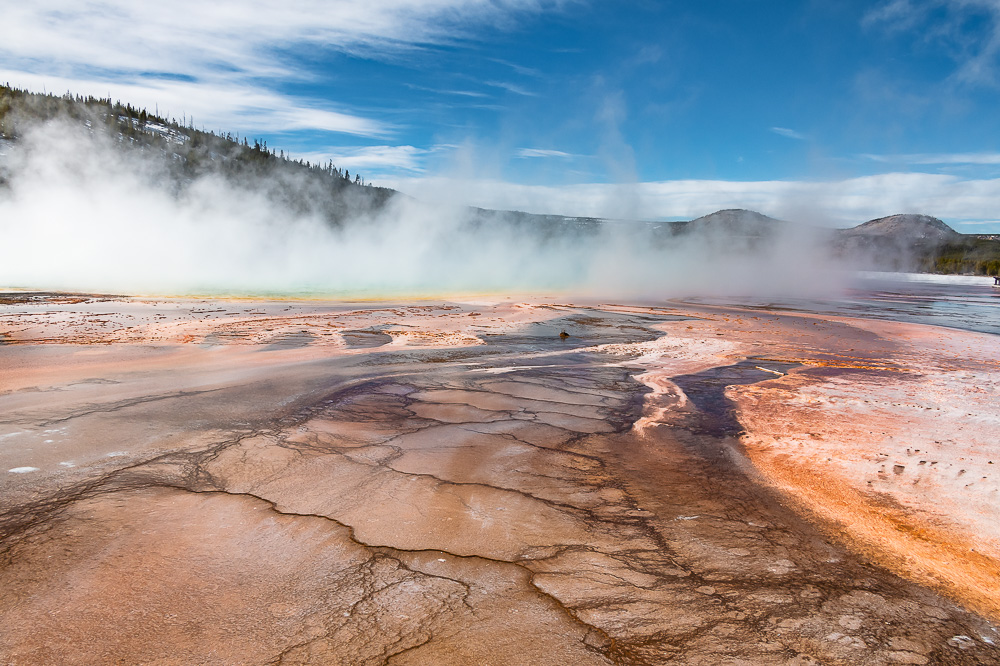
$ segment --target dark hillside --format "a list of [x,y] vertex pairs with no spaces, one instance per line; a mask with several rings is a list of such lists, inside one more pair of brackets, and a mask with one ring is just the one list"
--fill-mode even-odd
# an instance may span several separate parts
[[843,230],[841,236],[848,238],[872,238],[877,237],[909,243],[916,242],[943,242],[952,241],[962,236],[939,219],[927,215],[909,214],[897,214],[881,218],[874,219],[849,229]]
[[838,230],[835,237],[835,251],[841,256],[872,268],[887,270],[912,270],[925,272],[994,275],[1000,274],[1000,241],[959,233],[937,218],[913,214],[899,214],[868,221],[853,228]]
[[939,245],[925,257],[921,258],[919,269],[928,272],[948,274],[971,274],[1000,276],[1000,240],[979,238],[972,236],[960,235],[959,238]]
[[[15,144],[32,128],[57,120],[66,121],[96,135],[105,135],[123,150],[134,150],[161,158],[176,187],[181,188],[201,176],[218,175],[239,186],[252,188],[299,215],[318,215],[336,226],[347,219],[375,212],[383,208],[395,192],[389,189],[366,185],[361,177],[328,163],[324,165],[291,159],[258,140],[196,129],[121,102],[91,97],[32,93],[7,86],[0,86],[0,140]],[[6,181],[0,167],[0,187]]]
[[788,222],[776,219],[751,210],[739,209],[725,209],[695,219],[685,223],[684,231],[697,231],[729,236],[757,238],[770,236],[788,226]]

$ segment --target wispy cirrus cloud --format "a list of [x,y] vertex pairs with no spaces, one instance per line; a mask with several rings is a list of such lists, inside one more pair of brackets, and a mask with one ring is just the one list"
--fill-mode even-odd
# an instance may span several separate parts
[[435,88],[427,86],[422,86],[411,83],[404,83],[405,87],[410,89],[442,95],[448,95],[475,98],[486,98],[490,96],[484,92],[461,89],[449,89]]
[[109,87],[140,89],[150,98],[181,112],[208,118],[207,109],[197,107],[198,100],[230,96],[239,101],[221,105],[230,112],[214,114],[222,124],[249,129],[244,122],[258,113],[267,120],[288,119],[292,126],[383,137],[389,127],[362,113],[332,108],[323,100],[298,97],[278,92],[289,79],[309,80],[313,73],[293,57],[306,49],[319,53],[337,51],[370,58],[387,58],[399,53],[455,41],[479,27],[513,22],[519,17],[560,8],[576,0],[384,0],[375,4],[366,0],[303,0],[291,3],[274,0],[176,0],[170,3],[136,2],[129,0],[36,0],[24,3],[6,3],[0,25],[0,62],[4,63],[3,77],[13,85],[28,86],[43,77],[62,80],[76,93],[104,95]]
[[119,99],[150,110],[158,109],[162,115],[192,118],[196,125],[208,129],[226,129],[239,128],[246,132],[284,132],[302,130],[317,130],[369,137],[386,137],[394,133],[394,128],[387,123],[350,113],[312,106],[306,100],[290,101],[286,97],[263,88],[225,81],[197,82],[148,77],[132,81],[114,81],[41,75],[0,69],[0,81],[9,81],[34,90],[60,93],[69,92]]
[[575,157],[573,154],[557,150],[528,148],[521,148],[514,155],[519,158],[561,158],[563,159]]
[[877,4],[864,14],[861,24],[866,27],[886,27],[891,30],[909,29],[915,26],[921,18],[921,9],[911,0],[888,0]]
[[805,135],[795,130],[782,127],[772,127],[768,130],[776,134],[784,137],[802,141],[808,139]]
[[490,58],[491,61],[508,67],[518,74],[538,78],[542,77],[542,72],[536,68],[528,67],[499,58]]
[[528,96],[533,97],[538,94],[514,83],[502,81],[485,81],[485,85],[505,90],[514,94],[522,96]]
[[373,173],[402,171],[419,173],[424,170],[423,160],[431,151],[408,145],[395,146],[389,145],[373,146],[338,147],[325,151],[317,151],[305,153],[293,153],[293,158],[300,158],[315,163],[325,164],[329,159],[338,167],[356,171],[363,168],[368,176]]
[[290,73],[274,49],[292,45],[304,45],[361,53],[370,57],[390,51],[451,41],[472,27],[526,13],[541,12],[567,3],[559,0],[388,0],[373,3],[363,0],[301,0],[291,3],[268,0],[221,0],[214,2],[175,0],[170,3],[134,2],[126,0],[36,0],[30,3],[14,3],[4,8],[4,22],[0,32],[0,49],[7,57],[51,61],[65,67],[105,68],[110,71],[163,71],[191,73],[218,66],[259,75]]
[[932,45],[955,61],[956,67],[951,76],[955,82],[972,85],[1000,86],[1000,3],[996,0],[891,0],[877,4],[864,16],[862,23],[865,27],[885,29],[891,32],[917,32],[921,37],[921,42]]
[[995,165],[1000,164],[1000,153],[985,152],[983,153],[955,153],[925,154],[903,154],[893,155],[865,154],[861,156],[865,159],[882,163],[925,165]]

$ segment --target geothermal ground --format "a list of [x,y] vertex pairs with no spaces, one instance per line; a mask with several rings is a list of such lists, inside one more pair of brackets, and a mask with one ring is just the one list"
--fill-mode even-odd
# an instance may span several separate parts
[[0,663],[19,664],[958,664],[1000,663],[1000,524],[996,520],[1000,458],[1000,347],[995,336],[881,321],[673,303],[665,307],[575,304],[551,300],[421,301],[397,304],[128,298],[17,293],[3,295],[0,313]]

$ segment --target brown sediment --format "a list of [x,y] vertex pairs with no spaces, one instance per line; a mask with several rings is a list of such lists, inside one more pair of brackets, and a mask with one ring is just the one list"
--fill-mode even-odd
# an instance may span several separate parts
[[[744,451],[764,481],[840,541],[875,562],[951,596],[993,619],[1000,621],[1000,541],[992,511],[997,495],[997,481],[988,465],[998,451],[994,441],[1000,414],[991,402],[968,398],[991,393],[982,385],[996,385],[997,354],[993,336],[936,329],[932,327],[832,318],[880,334],[875,346],[849,335],[831,346],[808,348],[809,354],[775,355],[776,339],[758,339],[753,359],[762,363],[797,363],[805,367],[789,376],[750,386],[731,387],[727,393],[745,431],[741,439]],[[897,386],[896,381],[881,373],[909,374],[925,401],[886,402],[890,413],[878,413],[873,387]],[[979,471],[966,477],[971,483],[949,485],[912,477],[913,471],[929,462],[920,458],[935,458],[930,466],[977,467]],[[658,393],[669,393],[676,368],[651,372],[646,382],[653,390],[653,404]],[[822,395],[834,377],[842,405],[809,400],[802,395],[809,388]],[[952,451],[927,452],[937,437],[944,439],[949,430],[963,442]],[[893,458],[890,471],[858,470],[857,457],[868,457],[878,464]],[[976,491],[988,493],[978,504],[953,500]],[[820,439],[831,442],[820,457],[808,449]],[[895,436],[902,444],[894,446],[894,456],[878,453]],[[952,419],[941,426],[941,403],[953,412]],[[843,352],[848,346],[867,350],[866,357]],[[847,415],[844,402],[866,405]],[[977,427],[960,421],[969,417],[986,420]],[[682,394],[670,407],[684,406],[686,399]],[[909,476],[910,485],[902,489],[900,481]],[[956,378],[957,371],[978,373]],[[986,489],[968,490],[977,482]],[[645,418],[637,426],[649,426]]]
[[[0,350],[14,372],[0,380],[0,481],[5,503],[0,515],[0,656],[3,663],[432,664],[987,663],[1000,657],[989,621],[870,562],[893,562],[854,555],[782,505],[782,499],[742,465],[727,424],[738,417],[751,458],[767,473],[751,438],[765,432],[773,445],[794,430],[795,419],[777,422],[780,401],[814,399],[807,386],[851,386],[846,375],[809,377],[810,361],[854,357],[861,364],[932,371],[920,356],[849,322],[774,317],[750,327],[750,315],[694,309],[690,321],[677,321],[684,308],[579,307],[548,303],[443,303],[360,308],[355,304],[171,301],[168,315],[157,316],[167,302],[120,302],[95,320],[87,309],[0,314],[0,326],[23,343]],[[392,343],[353,347],[336,340],[340,331],[384,332]],[[763,359],[800,358],[806,365],[781,377]],[[714,412],[718,399],[732,373],[731,413]],[[101,349],[66,343],[88,335],[117,341]],[[308,322],[333,334],[295,337]],[[836,413],[837,401],[810,407]],[[761,376],[735,376],[759,364]],[[892,492],[895,473],[876,490]]]
[[[988,356],[965,362],[966,371],[977,374],[956,378],[953,368],[958,362],[935,349],[933,362],[913,356],[909,389],[861,371],[849,375],[784,378],[759,387],[735,389],[732,394],[747,432],[742,441],[749,459],[767,480],[844,542],[873,561],[944,592],[996,620],[1000,618],[1000,541],[990,507],[995,505],[998,484],[988,459],[995,457],[996,409],[981,397],[983,376],[974,366],[992,361]],[[973,342],[990,344],[970,334]]]
[[843,360],[836,360],[801,357],[772,358],[767,357],[754,357],[757,361],[765,362],[792,363],[821,368],[833,368],[855,370],[869,370],[889,372],[911,372],[906,368],[899,367],[891,362],[862,362],[852,361],[848,357]]
[[940,524],[931,516],[919,516],[890,498],[856,490],[835,475],[818,473],[789,458],[754,454],[749,457],[770,483],[782,491],[800,510],[812,515],[823,528],[870,560],[946,594],[996,621],[1000,619],[1000,562],[996,557],[978,551],[984,549],[981,541],[972,539],[956,530],[953,524]]

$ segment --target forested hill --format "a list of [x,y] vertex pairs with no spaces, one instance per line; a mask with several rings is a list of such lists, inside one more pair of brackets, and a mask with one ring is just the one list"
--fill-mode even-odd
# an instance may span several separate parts
[[[258,140],[196,129],[192,123],[184,124],[133,106],[105,98],[33,93],[0,84],[0,140],[16,143],[33,127],[61,118],[94,134],[104,134],[122,149],[140,151],[163,159],[163,164],[178,188],[204,175],[221,176],[243,187],[251,187],[298,214],[316,214],[334,224],[381,209],[396,191],[367,184],[360,174],[352,174],[332,163],[316,164],[294,159]],[[4,184],[4,171],[0,167],[0,187]]]

